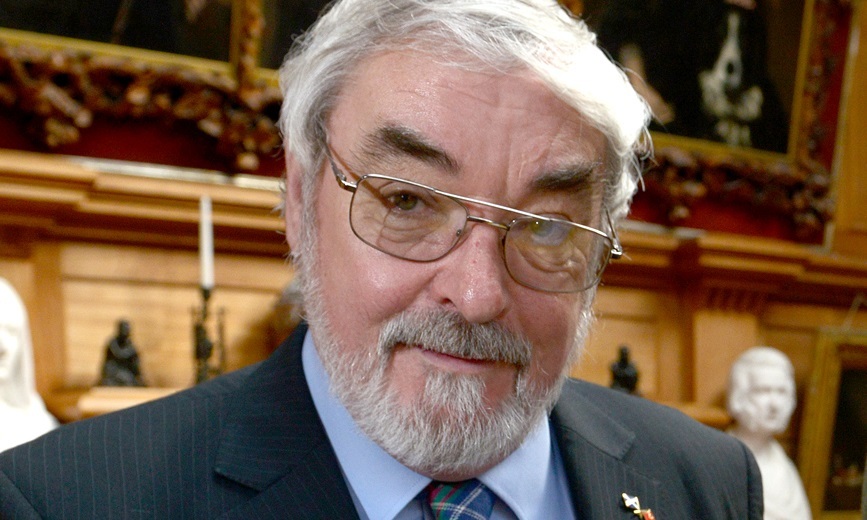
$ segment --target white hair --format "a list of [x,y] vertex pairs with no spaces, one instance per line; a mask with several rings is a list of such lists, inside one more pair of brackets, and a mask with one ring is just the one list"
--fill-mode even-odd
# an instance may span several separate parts
[[294,158],[305,172],[304,195],[307,200],[316,194],[313,179],[319,168],[324,146],[324,124],[355,66],[364,59],[385,51],[410,49],[423,52],[446,64],[478,70],[479,63],[498,72],[528,70],[542,80],[554,94],[578,112],[607,138],[607,162],[609,174],[603,202],[615,221],[624,217],[640,176],[638,156],[649,142],[646,138],[649,108],[634,90],[623,72],[597,47],[595,35],[554,0],[340,0],[334,4],[307,33],[296,40],[280,70],[280,81],[284,99],[280,119],[286,153]]

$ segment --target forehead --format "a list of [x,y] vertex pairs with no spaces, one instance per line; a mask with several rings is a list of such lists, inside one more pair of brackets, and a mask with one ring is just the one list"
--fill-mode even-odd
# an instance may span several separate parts
[[787,372],[782,366],[768,365],[757,365],[749,368],[748,372],[752,386],[760,385],[765,386],[777,386],[788,385],[792,382]]
[[330,116],[328,124],[331,142],[338,149],[352,149],[353,145],[387,127],[406,128],[447,152],[461,165],[478,173],[480,167],[519,176],[525,176],[560,167],[565,163],[580,161],[602,165],[606,148],[604,136],[585,121],[582,115],[553,94],[543,82],[526,71],[492,72],[481,67],[475,70],[454,66],[415,51],[381,53],[362,61],[347,81]]

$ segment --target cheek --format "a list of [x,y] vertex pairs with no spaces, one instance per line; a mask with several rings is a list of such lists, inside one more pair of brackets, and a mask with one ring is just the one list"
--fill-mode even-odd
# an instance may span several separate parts
[[543,377],[547,380],[554,380],[560,375],[567,363],[575,343],[576,334],[579,323],[579,315],[578,310],[581,302],[574,297],[549,296],[541,300],[551,299],[547,303],[538,301],[531,303],[526,303],[523,308],[531,310],[523,316],[523,331],[534,346],[532,373],[539,378]]
[[347,206],[324,203],[319,207],[318,261],[315,267],[322,285],[323,304],[333,328],[345,342],[351,338],[366,345],[375,344],[381,324],[391,317],[407,308],[425,285],[424,270],[422,266],[393,258],[372,248],[357,238],[350,228]]

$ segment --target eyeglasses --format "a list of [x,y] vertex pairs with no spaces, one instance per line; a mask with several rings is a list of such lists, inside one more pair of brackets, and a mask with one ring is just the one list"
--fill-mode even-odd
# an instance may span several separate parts
[[[338,166],[335,153],[328,145],[326,154],[339,186],[353,194],[349,209],[350,226],[356,236],[369,246],[394,257],[417,262],[430,262],[442,258],[455,248],[466,234],[468,222],[484,223],[505,231],[501,245],[505,265],[510,275],[517,283],[540,291],[561,293],[580,292],[597,284],[610,259],[622,257],[622,249],[606,210],[605,214],[612,236],[597,229],[565,220],[537,215],[512,208],[449,193],[418,183],[385,175],[371,174],[360,176],[355,183],[349,181],[344,171],[352,172],[341,160],[342,168]],[[519,216],[506,224],[471,214],[465,203],[505,211]]]

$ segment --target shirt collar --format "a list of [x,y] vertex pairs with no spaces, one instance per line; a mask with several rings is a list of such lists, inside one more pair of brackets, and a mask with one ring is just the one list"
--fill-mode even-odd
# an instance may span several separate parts
[[[362,507],[368,518],[393,518],[424,489],[431,479],[415,472],[400,463],[360,431],[343,405],[329,390],[328,377],[309,332],[305,339],[302,352],[303,369],[313,400],[357,505]],[[489,488],[520,518],[544,518],[546,498],[554,496],[559,492],[552,460],[551,434],[547,419],[543,417],[518,449],[497,465],[478,477]]]

